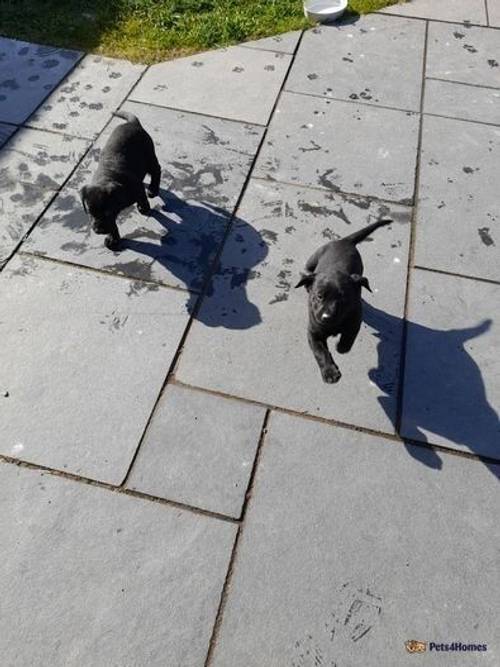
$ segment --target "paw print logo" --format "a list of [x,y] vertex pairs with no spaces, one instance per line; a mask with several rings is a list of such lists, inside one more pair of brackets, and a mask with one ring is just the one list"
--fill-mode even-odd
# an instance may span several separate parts
[[405,642],[405,647],[408,653],[422,653],[426,652],[427,648],[426,642],[415,640],[409,640]]

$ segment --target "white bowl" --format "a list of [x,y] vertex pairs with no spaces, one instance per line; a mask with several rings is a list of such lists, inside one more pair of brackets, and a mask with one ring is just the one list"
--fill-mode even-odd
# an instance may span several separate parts
[[314,20],[321,22],[325,22],[334,20],[340,18],[346,9],[348,4],[348,0],[304,0],[304,10],[305,16]]

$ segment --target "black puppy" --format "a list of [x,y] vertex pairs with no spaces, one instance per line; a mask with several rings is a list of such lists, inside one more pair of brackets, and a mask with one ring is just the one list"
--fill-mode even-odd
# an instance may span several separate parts
[[148,190],[149,197],[156,197],[159,193],[161,170],[155,152],[153,140],[144,129],[135,115],[122,111],[118,111],[113,114],[128,121],[114,129],[103,149],[91,185],[84,186],[81,191],[82,203],[86,212],[90,214],[92,227],[96,234],[106,234],[105,245],[112,250],[117,250],[121,241],[116,222],[118,214],[124,209],[135,203],[142,214],[147,215],[151,210],[145,191],[143,181],[146,174],[150,174],[151,180]]
[[363,276],[363,262],[355,245],[368,237],[373,231],[382,226],[390,224],[392,220],[386,219],[374,223],[359,231],[339,240],[329,242],[317,250],[307,262],[305,267],[306,272],[295,287],[305,286],[308,292],[309,321],[308,330],[308,341],[319,366],[324,382],[333,383],[340,381],[341,374],[328,349],[327,342],[328,337],[341,334],[336,350],[341,354],[349,352],[353,345],[360,328],[362,319],[361,291],[362,285],[371,291],[367,278]]

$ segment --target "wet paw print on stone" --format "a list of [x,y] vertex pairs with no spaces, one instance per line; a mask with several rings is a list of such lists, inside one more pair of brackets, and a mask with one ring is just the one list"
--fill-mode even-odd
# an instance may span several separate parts
[[499,63],[496,60],[492,59],[487,60],[488,64],[491,68],[495,68],[499,67]]
[[201,61],[193,61],[191,64],[192,67],[201,67],[205,64]]
[[307,78],[310,80],[314,80],[318,79],[318,75],[315,73],[311,73],[307,75]]
[[296,641],[294,646],[295,652],[295,657],[291,659],[290,667],[337,667],[337,663],[333,658],[325,657],[325,649],[320,646],[315,640],[312,635],[309,634],[305,639]]
[[275,287],[280,290],[275,296],[268,304],[272,305],[276,303],[282,302],[287,300],[292,286],[290,280],[292,274],[291,270],[285,268],[278,273],[277,280]]
[[470,53],[475,54],[473,53],[477,53],[477,49],[473,46],[469,44],[464,44],[463,47],[466,50]]
[[480,171],[480,168],[478,167],[474,168],[469,166],[464,166],[462,169],[463,172],[469,175],[474,173],[475,172]]
[[121,76],[123,75],[119,72],[112,72],[109,74],[109,78],[116,79],[123,77]]
[[236,73],[240,73],[244,72],[244,68],[240,66],[237,66],[233,68],[232,71]]
[[275,71],[275,66],[273,65],[266,65],[264,68],[264,70],[269,71]]
[[490,234],[490,228],[488,227],[481,227],[483,228],[478,228],[478,233],[481,241],[486,247],[495,246],[495,243],[493,239]]
[[129,315],[121,315],[114,310],[109,314],[105,315],[103,320],[100,320],[100,323],[106,326],[110,332],[114,332],[118,331],[123,328],[128,320]]

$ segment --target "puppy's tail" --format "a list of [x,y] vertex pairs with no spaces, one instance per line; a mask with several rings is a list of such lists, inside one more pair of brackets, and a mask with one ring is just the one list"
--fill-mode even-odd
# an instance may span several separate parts
[[388,225],[394,221],[391,219],[382,219],[348,236],[343,238],[342,241],[347,241],[355,245],[366,239],[371,233],[380,227]]
[[136,123],[140,126],[140,122],[138,118],[133,114],[125,111],[120,110],[119,111],[115,111],[112,115],[123,119],[131,123]]

